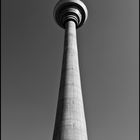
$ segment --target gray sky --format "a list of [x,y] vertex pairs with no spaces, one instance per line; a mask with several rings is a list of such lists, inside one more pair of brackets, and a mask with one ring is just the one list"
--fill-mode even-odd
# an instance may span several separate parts
[[[53,9],[57,1],[58,0],[2,0],[2,33],[1,62],[2,100],[2,140],[52,140],[55,117],[60,78],[62,60],[64,36],[64,30],[59,27],[55,22],[53,18]],[[139,11],[138,0],[84,0],[84,1],[88,8],[89,16],[86,24],[77,30],[78,38],[78,44],[79,54],[82,85],[87,125],[89,140],[138,140],[138,86],[138,49],[138,32],[138,9]]]

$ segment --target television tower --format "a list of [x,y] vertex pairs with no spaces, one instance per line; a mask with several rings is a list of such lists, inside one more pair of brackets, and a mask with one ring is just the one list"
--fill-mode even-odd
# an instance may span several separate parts
[[77,44],[76,29],[82,26],[85,22],[87,18],[88,14],[87,8],[86,7],[84,3],[80,0],[59,0],[54,9],[54,17],[57,24],[61,27],[65,29],[65,35],[64,46],[63,59],[61,77],[59,93],[57,109],[56,116],[55,125],[54,129],[53,140],[88,140],[87,133],[86,123],[85,118],[83,101],[82,94],[80,75],[79,67],[78,54]]

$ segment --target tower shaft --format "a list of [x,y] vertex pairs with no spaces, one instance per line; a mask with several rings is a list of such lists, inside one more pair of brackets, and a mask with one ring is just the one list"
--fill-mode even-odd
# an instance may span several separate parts
[[76,29],[77,28],[81,27],[85,22],[87,18],[88,14],[87,8],[81,0],[59,0],[54,9],[54,16],[55,20],[59,26],[65,29],[65,37],[64,44],[63,61],[62,66],[61,79],[59,93],[57,109],[55,124],[54,132],[53,136],[53,140],[88,140],[87,135],[86,123],[85,118],[83,101],[82,94],[80,75],[79,67],[78,54],[77,42]]
[[87,132],[85,118],[83,101],[80,77],[79,65],[78,56],[77,42],[76,31],[76,24],[74,21],[70,20],[66,22],[65,27],[65,39],[64,44],[63,61],[62,66],[61,79],[59,93],[57,109],[55,125],[54,131],[53,140],[87,140]]

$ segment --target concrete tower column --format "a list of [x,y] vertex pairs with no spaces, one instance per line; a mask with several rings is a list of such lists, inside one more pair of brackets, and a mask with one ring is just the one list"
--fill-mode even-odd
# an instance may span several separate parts
[[64,44],[63,61],[62,66],[61,79],[59,93],[57,109],[55,125],[53,137],[53,140],[88,140],[87,135],[87,131],[85,118],[83,101],[82,94],[80,75],[79,69],[78,52],[77,45],[76,28],[80,27],[85,21],[87,17],[87,10],[84,4],[79,0],[60,0],[57,4],[54,11],[54,16],[56,21],[61,27],[65,29],[65,39]]

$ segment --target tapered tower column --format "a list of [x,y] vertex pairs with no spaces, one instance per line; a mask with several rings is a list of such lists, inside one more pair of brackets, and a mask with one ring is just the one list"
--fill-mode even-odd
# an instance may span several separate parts
[[56,21],[61,27],[65,29],[65,37],[64,46],[63,61],[62,66],[61,79],[59,93],[57,109],[55,125],[53,137],[53,140],[88,140],[87,135],[87,131],[85,118],[83,101],[82,94],[80,75],[79,69],[78,52],[77,45],[76,28],[78,28],[86,21],[87,17],[87,10],[85,5],[79,0],[60,0],[57,4],[54,11],[54,16]]

